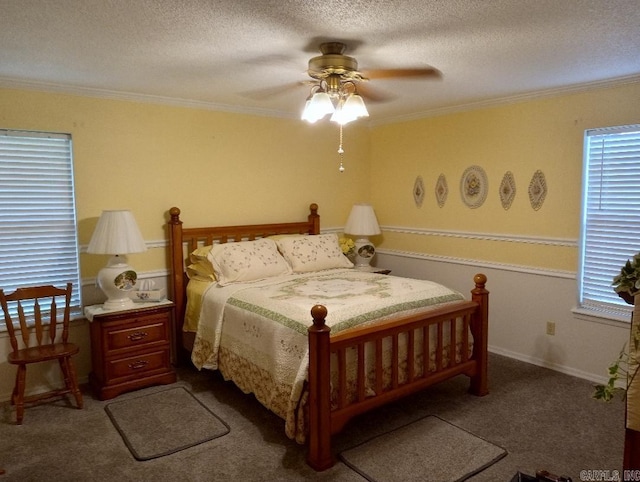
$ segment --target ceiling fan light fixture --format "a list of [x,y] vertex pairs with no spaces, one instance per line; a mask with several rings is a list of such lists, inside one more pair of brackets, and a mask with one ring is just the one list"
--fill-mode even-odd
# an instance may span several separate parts
[[330,120],[341,125],[345,125],[350,122],[356,120],[360,117],[368,117],[369,115],[363,100],[358,94],[351,94],[344,100],[340,100],[336,109]]
[[313,123],[329,114],[332,114],[336,111],[329,95],[325,92],[316,92],[306,104],[301,118]]
[[349,96],[344,103],[343,110],[346,110],[351,113],[352,116],[355,116],[355,118],[364,117],[368,117],[369,115],[368,111],[364,102],[361,96],[356,93]]

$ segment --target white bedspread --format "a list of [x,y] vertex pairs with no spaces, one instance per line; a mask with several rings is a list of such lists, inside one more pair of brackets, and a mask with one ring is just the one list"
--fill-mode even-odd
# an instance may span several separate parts
[[382,275],[348,269],[339,269],[316,273],[283,276],[259,282],[236,284],[223,287],[213,284],[206,293],[203,301],[192,358],[197,368],[220,369],[225,378],[232,379],[244,392],[252,392],[260,402],[287,421],[287,435],[293,438],[296,433],[296,416],[308,368],[308,352],[307,331],[312,322],[310,310],[313,305],[322,304],[328,308],[326,323],[334,333],[362,324],[432,308],[436,305],[464,299],[460,294],[434,282]]

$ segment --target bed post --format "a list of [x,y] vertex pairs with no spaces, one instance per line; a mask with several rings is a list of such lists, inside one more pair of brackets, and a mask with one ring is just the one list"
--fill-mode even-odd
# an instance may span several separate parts
[[478,308],[472,316],[471,325],[471,329],[474,341],[473,352],[473,356],[477,361],[477,367],[476,374],[472,376],[469,391],[473,394],[479,396],[483,396],[488,394],[488,354],[487,350],[488,346],[488,315],[489,291],[485,289],[487,278],[484,274],[476,274],[474,277],[475,287],[471,292],[473,301],[479,304]]
[[321,471],[329,468],[334,464],[331,452],[330,381],[330,327],[326,326],[325,321],[327,310],[323,305],[315,305],[311,310],[313,324],[308,330],[309,340],[309,444],[307,462],[314,470]]
[[184,320],[185,304],[184,270],[183,261],[182,222],[179,218],[180,214],[180,208],[173,207],[169,210],[170,220],[168,224],[169,230],[169,244],[171,279],[169,288],[170,298],[175,304],[174,324],[175,326],[174,350],[177,360],[182,346],[182,329]]
[[311,230],[309,234],[320,234],[320,217],[318,214],[318,205],[315,203],[311,203],[309,209],[310,207],[310,213],[308,217],[308,220],[311,226]]

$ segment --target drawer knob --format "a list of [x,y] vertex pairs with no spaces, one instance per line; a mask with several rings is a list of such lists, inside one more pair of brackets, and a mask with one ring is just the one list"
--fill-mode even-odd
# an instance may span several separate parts
[[149,362],[145,360],[138,360],[134,362],[129,364],[128,367],[133,370],[135,370],[143,368],[147,366]]
[[128,339],[131,341],[139,341],[145,338],[148,334],[147,332],[139,331],[128,335]]

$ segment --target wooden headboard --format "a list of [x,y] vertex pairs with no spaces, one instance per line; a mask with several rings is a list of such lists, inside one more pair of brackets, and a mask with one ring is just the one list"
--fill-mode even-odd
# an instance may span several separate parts
[[231,226],[199,227],[184,228],[180,216],[181,212],[179,208],[173,207],[169,210],[170,218],[168,225],[169,237],[170,275],[169,298],[175,303],[176,333],[179,342],[177,346],[181,346],[182,329],[186,304],[186,280],[185,269],[189,262],[189,254],[198,247],[211,245],[217,243],[235,242],[255,239],[278,234],[320,234],[320,218],[317,204],[313,203],[309,206],[310,212],[306,221],[266,224]]

